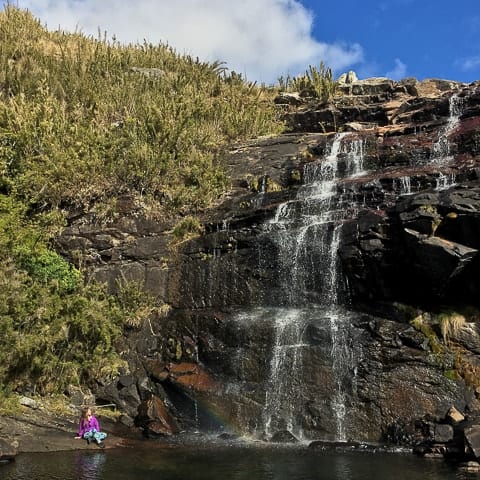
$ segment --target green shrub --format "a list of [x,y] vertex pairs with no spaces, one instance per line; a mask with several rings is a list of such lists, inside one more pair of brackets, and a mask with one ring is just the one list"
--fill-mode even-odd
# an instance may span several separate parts
[[73,292],[77,286],[81,283],[82,279],[81,272],[71,264],[66,261],[55,252],[47,250],[40,253],[26,256],[21,260],[21,266],[27,270],[32,277],[41,281],[57,285],[60,290],[66,292]]
[[425,319],[423,315],[417,315],[410,323],[414,328],[422,333],[428,340],[431,350],[435,355],[440,356],[445,352],[445,347],[441,343],[431,324]]
[[123,318],[121,310],[115,303],[115,299],[105,294],[104,287],[91,285],[78,287],[72,294],[53,290],[47,285],[15,269],[13,262],[4,261],[0,268],[0,383],[14,388],[33,385],[39,393],[61,392],[68,384],[90,383],[99,378],[114,377],[121,363],[113,345],[122,333]]
[[191,238],[200,234],[203,232],[203,226],[199,220],[199,219],[191,216],[187,216],[180,221],[174,228],[172,232],[173,235],[177,241],[182,241],[188,238]]
[[148,320],[151,315],[156,308],[156,302],[152,295],[145,291],[142,285],[137,282],[124,280],[120,281],[117,281],[116,296],[116,301],[122,312],[124,319],[124,323],[127,327],[134,328],[140,328],[146,320]]

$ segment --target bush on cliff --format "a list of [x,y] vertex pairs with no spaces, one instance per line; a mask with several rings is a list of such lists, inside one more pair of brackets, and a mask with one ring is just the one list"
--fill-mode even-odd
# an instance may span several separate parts
[[49,245],[56,228],[48,213],[32,215],[22,203],[0,194],[0,386],[0,396],[11,391],[29,392],[41,394],[60,393],[70,384],[85,384],[90,385],[113,378],[118,372],[123,363],[114,346],[126,327],[131,328],[132,317],[140,321],[154,304],[154,300],[131,287],[120,289],[121,293],[117,298],[108,294],[104,285],[84,284],[78,270],[53,251]]
[[302,95],[315,97],[324,102],[331,100],[337,91],[338,82],[333,79],[333,71],[322,62],[321,61],[318,68],[310,65],[303,75],[282,77],[278,79],[280,89],[287,92],[298,92]]

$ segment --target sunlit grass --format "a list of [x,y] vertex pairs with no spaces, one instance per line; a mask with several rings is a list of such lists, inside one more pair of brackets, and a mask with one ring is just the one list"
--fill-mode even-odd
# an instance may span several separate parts
[[231,141],[280,132],[283,127],[273,104],[274,89],[246,82],[235,72],[228,73],[221,62],[206,63],[189,56],[180,56],[169,46],[148,44],[122,45],[116,42],[57,31],[47,31],[29,12],[7,5],[0,15],[0,170],[2,183],[6,190],[39,206],[51,208],[70,206],[88,209],[93,203],[105,201],[109,197],[127,192],[156,199],[159,208],[167,211],[196,210],[206,207],[230,186],[223,167],[221,150]]

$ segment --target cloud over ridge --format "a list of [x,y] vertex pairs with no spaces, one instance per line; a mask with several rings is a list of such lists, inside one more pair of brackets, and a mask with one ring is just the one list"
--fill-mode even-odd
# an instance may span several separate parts
[[160,42],[169,44],[180,54],[186,53],[210,61],[218,60],[224,61],[229,69],[246,75],[247,79],[274,83],[280,75],[302,73],[310,64],[317,65],[322,60],[338,74],[363,60],[363,51],[359,44],[346,45],[337,43],[331,44],[316,40],[312,35],[313,15],[297,0],[245,0],[239,1],[215,0],[138,0],[134,3],[130,0],[18,0],[20,7],[27,8],[52,30],[58,28],[70,31],[78,30],[96,37],[99,31],[106,32],[109,39],[115,36],[121,43],[134,43],[146,41],[156,44]]

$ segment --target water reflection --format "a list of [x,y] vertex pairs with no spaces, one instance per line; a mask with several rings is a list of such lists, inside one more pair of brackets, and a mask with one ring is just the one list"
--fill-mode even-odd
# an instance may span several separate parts
[[339,456],[334,458],[334,466],[335,478],[353,478],[351,468],[349,457],[343,456]]
[[103,467],[106,459],[105,452],[88,453],[77,451],[75,454],[75,475],[78,480],[94,480],[103,478],[102,475]]
[[379,454],[352,452],[330,452],[310,450],[305,447],[286,448],[261,446],[257,448],[246,445],[194,445],[156,446],[150,443],[136,448],[93,452],[83,451],[20,455],[12,464],[0,467],[0,480],[183,480],[191,478],[197,480],[326,480],[464,480],[472,478],[458,471],[443,461],[431,461],[408,454]]

